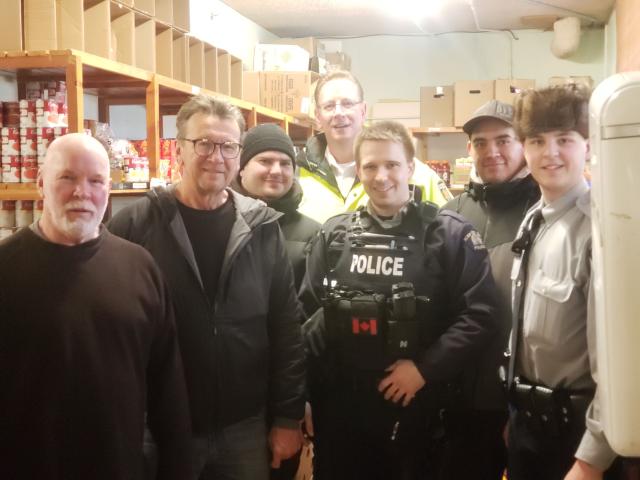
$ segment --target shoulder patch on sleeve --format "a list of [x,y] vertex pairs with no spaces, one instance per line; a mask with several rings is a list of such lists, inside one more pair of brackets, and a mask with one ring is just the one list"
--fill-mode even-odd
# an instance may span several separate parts
[[474,229],[470,231],[465,235],[464,240],[470,247],[477,251],[482,250],[486,250],[486,248],[479,232]]

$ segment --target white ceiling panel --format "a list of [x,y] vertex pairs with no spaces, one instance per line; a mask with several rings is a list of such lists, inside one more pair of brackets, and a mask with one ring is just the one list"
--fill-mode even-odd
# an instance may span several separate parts
[[[511,30],[527,28],[549,28],[554,19],[572,16],[580,18],[584,26],[601,25],[607,22],[616,0],[373,0],[223,0],[227,5],[264,28],[281,37],[315,36],[320,37],[352,37],[374,35],[413,35],[468,31],[497,30]],[[430,1],[440,1],[443,5],[438,15],[424,19],[403,19],[396,16],[404,2],[426,4]]]

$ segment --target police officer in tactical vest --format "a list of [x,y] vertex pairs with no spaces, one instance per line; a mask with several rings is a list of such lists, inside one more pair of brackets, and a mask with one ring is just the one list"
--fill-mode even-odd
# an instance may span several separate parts
[[366,207],[333,217],[326,222],[310,247],[301,295],[310,318],[304,327],[310,369],[309,390],[315,437],[314,478],[318,480],[363,479],[412,479],[435,478],[435,456],[431,455],[440,410],[456,400],[456,381],[465,367],[476,360],[497,331],[495,316],[495,286],[491,274],[487,251],[478,233],[456,213],[438,210],[434,204],[419,202],[421,193],[408,184],[414,169],[414,149],[407,129],[396,122],[380,122],[363,130],[356,140],[355,151],[357,174],[369,197]]

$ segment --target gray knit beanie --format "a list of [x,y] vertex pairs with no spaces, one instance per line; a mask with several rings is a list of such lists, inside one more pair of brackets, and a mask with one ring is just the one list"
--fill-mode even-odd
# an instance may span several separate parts
[[286,154],[291,158],[295,170],[295,153],[293,144],[290,138],[278,125],[272,124],[262,124],[249,129],[245,136],[240,161],[240,170],[242,170],[251,159],[258,154],[265,151],[278,151]]

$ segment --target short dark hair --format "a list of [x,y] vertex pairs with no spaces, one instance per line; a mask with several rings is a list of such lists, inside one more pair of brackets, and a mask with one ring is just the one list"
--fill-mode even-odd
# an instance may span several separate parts
[[314,96],[315,104],[319,106],[319,101],[320,93],[325,84],[332,80],[341,79],[345,79],[350,81],[356,85],[358,91],[359,99],[357,100],[361,101],[364,100],[363,95],[363,91],[362,87],[360,83],[357,79],[351,72],[342,70],[335,70],[321,77],[317,82],[316,87],[314,92]]
[[514,126],[517,134],[521,140],[546,132],[557,130],[579,132],[586,140],[588,136],[588,105],[591,92],[589,88],[583,85],[573,84],[569,85],[555,86],[533,90],[527,90],[519,94],[515,101]]
[[354,148],[354,153],[356,164],[360,164],[360,152],[362,144],[366,141],[389,141],[398,143],[403,147],[408,163],[414,161],[415,151],[411,135],[406,127],[397,121],[385,120],[373,124],[364,128],[356,138]]

